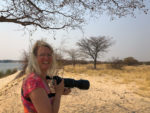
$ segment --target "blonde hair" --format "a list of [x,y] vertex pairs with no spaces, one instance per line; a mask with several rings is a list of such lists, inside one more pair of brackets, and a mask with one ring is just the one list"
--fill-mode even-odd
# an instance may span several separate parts
[[36,56],[37,58],[37,52],[39,47],[43,46],[49,48],[52,52],[52,61],[51,65],[48,70],[47,73],[47,75],[52,76],[56,73],[56,61],[53,49],[48,43],[42,40],[37,40],[32,49],[30,53],[29,52],[30,56],[29,54],[28,64],[26,70],[26,74],[32,73],[33,72],[39,75],[41,74],[41,71],[38,64],[37,60]]

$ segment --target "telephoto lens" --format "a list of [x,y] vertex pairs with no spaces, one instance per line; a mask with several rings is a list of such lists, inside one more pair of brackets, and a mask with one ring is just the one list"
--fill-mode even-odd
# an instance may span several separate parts
[[85,90],[89,89],[90,84],[88,80],[82,80],[84,79],[76,80],[69,78],[64,78],[64,83],[65,87],[73,88],[76,87],[80,89]]
[[[64,80],[64,86],[70,88],[74,88],[74,87],[84,90],[88,90],[90,86],[90,82],[87,80],[82,79],[78,80],[76,80],[69,78],[63,78]],[[48,76],[46,76],[46,79],[52,79],[56,80],[57,84],[59,84],[61,82],[62,78],[58,76],[53,76],[53,78],[51,78]]]

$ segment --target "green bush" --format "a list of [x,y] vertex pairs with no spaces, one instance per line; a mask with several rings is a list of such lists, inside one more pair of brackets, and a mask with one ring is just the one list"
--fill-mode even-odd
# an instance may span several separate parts
[[17,68],[14,68],[11,73],[13,74],[17,72]]
[[0,71],[0,78],[4,76],[4,72],[2,71]]
[[128,57],[124,59],[124,64],[131,66],[134,65],[139,65],[138,59],[137,61],[134,57]]
[[11,69],[7,69],[5,73],[5,75],[9,75],[12,74],[12,70]]
[[5,76],[13,74],[17,72],[17,69],[15,68],[13,69],[7,69],[6,72],[0,71],[0,78],[4,77]]

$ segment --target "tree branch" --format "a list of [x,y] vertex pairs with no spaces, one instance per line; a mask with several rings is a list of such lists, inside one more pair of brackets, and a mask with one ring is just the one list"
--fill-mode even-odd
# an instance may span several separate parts
[[31,0],[27,0],[28,2],[40,12],[42,13],[42,10],[34,4]]
[[0,18],[0,22],[8,22],[20,24],[24,26],[31,25],[39,26],[40,28],[47,29],[56,29],[57,30],[65,28],[70,26],[70,24],[65,24],[59,27],[55,27],[43,26],[40,24],[34,22],[26,21],[23,22],[18,20],[19,19],[8,19],[5,17],[1,16]]

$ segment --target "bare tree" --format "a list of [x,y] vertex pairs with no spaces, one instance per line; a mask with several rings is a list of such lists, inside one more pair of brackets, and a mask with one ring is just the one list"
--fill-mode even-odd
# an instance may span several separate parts
[[100,36],[96,37],[90,37],[89,39],[85,38],[82,39],[77,42],[77,46],[78,45],[81,52],[87,56],[88,56],[93,59],[94,63],[94,69],[96,69],[97,58],[105,52],[107,52],[108,47],[110,47],[113,43],[111,38],[108,38],[104,36]]
[[66,48],[65,50],[66,46],[66,44],[65,46],[67,39],[68,38],[61,38],[60,44],[59,44],[57,48],[55,48],[55,56],[58,64],[58,68],[64,68],[64,66],[66,62],[65,62]]
[[29,52],[28,52],[24,50],[22,54],[21,63],[22,64],[21,67],[22,69],[21,70],[15,78],[16,79],[21,77],[25,74],[26,68],[28,64]]
[[2,0],[0,4],[0,22],[6,22],[15,23],[26,27],[31,25],[35,27],[36,28],[41,28],[45,30],[49,30],[53,29],[57,30],[61,29],[74,28],[81,28],[87,19],[88,15],[90,17],[94,17],[99,16],[103,13],[105,13],[109,14],[112,18],[115,17],[120,17],[128,15],[134,15],[134,14],[137,9],[142,11],[143,12],[147,13],[148,9],[147,9],[145,0]]
[[75,67],[77,59],[78,59],[79,55],[78,50],[74,49],[69,49],[71,50],[66,50],[66,52],[69,56],[71,58],[72,64],[74,67]]

